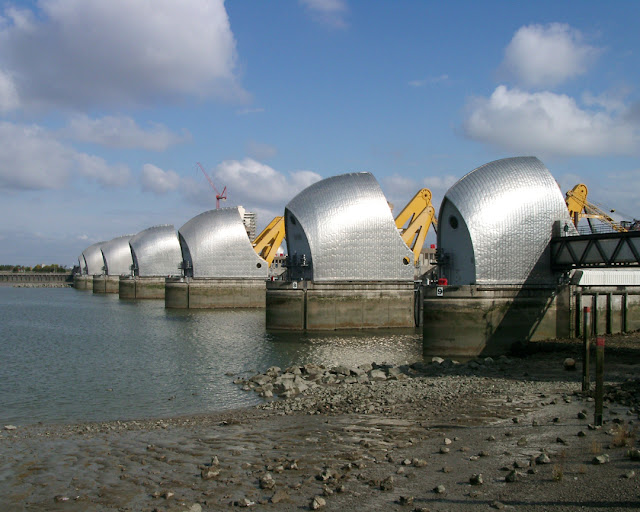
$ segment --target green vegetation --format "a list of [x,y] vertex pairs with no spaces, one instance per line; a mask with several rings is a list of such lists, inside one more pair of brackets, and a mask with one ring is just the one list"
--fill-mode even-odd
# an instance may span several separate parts
[[52,264],[44,265],[39,264],[32,267],[28,266],[14,265],[0,265],[0,271],[17,273],[20,272],[31,272],[54,273],[64,273],[68,271],[64,266],[56,264]]

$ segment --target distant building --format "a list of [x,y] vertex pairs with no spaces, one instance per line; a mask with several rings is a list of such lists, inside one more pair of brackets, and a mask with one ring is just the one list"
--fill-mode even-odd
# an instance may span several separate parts
[[243,206],[239,206],[240,213],[243,219],[243,222],[248,235],[251,241],[255,240],[256,236],[257,213],[253,212],[247,212]]

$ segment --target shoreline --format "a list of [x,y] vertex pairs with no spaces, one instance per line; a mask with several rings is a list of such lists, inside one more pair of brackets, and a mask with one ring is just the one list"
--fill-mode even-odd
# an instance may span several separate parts
[[[484,364],[445,365],[428,363],[414,375],[370,383],[320,385],[288,398],[253,407],[204,414],[125,421],[20,426],[15,430],[1,430],[0,439],[0,504],[8,510],[79,510],[202,511],[249,506],[256,510],[394,510],[469,511],[498,509],[537,510],[630,510],[640,500],[640,477],[630,473],[640,473],[640,462],[631,459],[629,451],[638,448],[639,402],[620,403],[637,395],[621,389],[629,377],[638,379],[640,364],[640,334],[612,337],[605,361],[609,388],[604,428],[592,430],[593,402],[580,393],[581,372],[563,369],[565,356],[575,357],[580,347],[576,339],[558,343],[521,358],[509,358]],[[471,484],[474,475],[481,475],[482,483]],[[606,463],[592,463],[600,455]]]

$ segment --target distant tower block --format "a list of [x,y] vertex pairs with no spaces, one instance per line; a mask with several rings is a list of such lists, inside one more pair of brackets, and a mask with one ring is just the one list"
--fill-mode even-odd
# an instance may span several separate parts
[[93,276],[103,272],[104,261],[102,256],[101,247],[105,242],[104,241],[93,244],[85,249],[79,259],[82,274],[74,276],[74,288],[82,290],[93,290]]
[[414,327],[413,254],[399,234],[387,202],[375,178],[369,173],[353,173],[332,177],[313,184],[290,201],[285,210],[286,237],[288,246],[287,281],[269,282],[267,286],[267,327],[274,329],[309,330],[327,330],[357,328]]
[[129,242],[133,260],[132,275],[120,276],[119,285],[119,298],[124,299],[165,299],[165,277],[180,276],[182,259],[181,250],[176,231],[173,225],[166,224],[148,228],[135,235]]
[[239,207],[211,210],[203,213],[190,220],[181,227],[178,232],[182,256],[183,278],[167,278],[165,292],[165,306],[169,308],[211,308],[264,307],[268,263],[254,251],[243,221]]
[[243,206],[238,206],[239,210],[243,219],[243,222],[248,235],[251,241],[255,240],[256,236],[257,213],[253,212],[249,212],[245,210]]
[[448,286],[425,288],[423,327],[424,350],[426,355],[457,356],[497,355],[509,352],[514,344],[569,335],[568,309],[558,305],[566,300],[563,288],[558,286],[559,276],[551,271],[549,243],[555,229],[574,231],[563,195],[549,170],[536,157],[516,157],[491,162],[471,171],[450,188],[446,193],[439,212],[438,246],[441,278],[446,280]]
[[124,235],[113,239],[101,245],[101,250],[103,258],[103,273],[94,275],[93,284],[93,293],[119,293],[119,276],[130,274],[133,261],[129,241],[134,235]]

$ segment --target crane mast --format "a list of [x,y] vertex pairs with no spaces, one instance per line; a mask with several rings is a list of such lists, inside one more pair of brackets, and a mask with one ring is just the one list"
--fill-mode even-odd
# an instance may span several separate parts
[[400,233],[403,240],[412,251],[414,255],[414,264],[417,264],[429,228],[432,224],[435,232],[437,229],[437,221],[434,208],[431,202],[432,194],[429,189],[423,188],[416,194],[395,219],[396,226]]
[[200,162],[197,162],[197,164],[216,194],[216,209],[220,209],[220,200],[225,200],[225,202],[227,198],[226,193],[226,185],[223,189],[222,193],[220,193],[207,173]]
[[587,200],[588,192],[588,187],[584,184],[578,184],[566,193],[566,204],[570,215],[577,229],[580,218],[586,218],[592,232],[594,231],[591,219],[597,219],[609,225],[614,230],[618,232],[626,232],[629,230],[619,224],[600,208],[591,203]]

